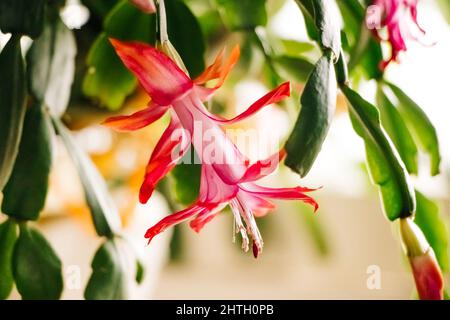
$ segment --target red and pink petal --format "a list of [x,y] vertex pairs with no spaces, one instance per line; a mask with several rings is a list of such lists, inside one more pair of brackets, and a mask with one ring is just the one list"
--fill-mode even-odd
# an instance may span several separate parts
[[[168,172],[172,169],[188,150],[190,145],[190,139],[188,135],[182,127],[174,114],[171,121],[171,122],[163,134],[156,146],[152,154],[146,169],[145,177],[140,189],[139,199],[141,203],[147,203],[159,181],[166,176]],[[178,151],[176,148],[179,146]]]
[[267,158],[263,160],[259,160],[255,163],[249,166],[243,177],[240,179],[240,183],[247,182],[255,181],[260,179],[272,173],[277,169],[278,165],[282,160],[286,156],[286,152],[284,148]]
[[178,98],[190,90],[193,86],[191,79],[168,57],[160,51],[144,43],[136,42],[124,42],[114,39],[110,39],[118,55],[129,70],[133,72],[138,79],[140,83],[150,96],[155,103],[166,106],[171,104],[172,101]]
[[238,46],[235,46],[232,51],[227,61],[223,63],[224,50],[221,50],[217,56],[213,64],[207,67],[203,73],[194,80],[194,84],[200,85],[204,84],[212,80],[218,80],[213,89],[216,89],[222,86],[228,75],[231,70],[237,62],[240,55],[240,51]]
[[106,119],[102,124],[118,131],[134,131],[140,129],[149,125],[161,118],[165,114],[169,107],[160,106],[150,103],[148,107],[144,109],[129,115],[116,116]]
[[146,235],[145,233],[145,238],[147,238],[149,243],[154,237],[168,228],[180,223],[190,218],[207,210],[206,208],[195,203],[191,206],[185,209],[175,213],[169,215],[161,220],[156,224],[147,230]]
[[259,99],[250,106],[247,110],[235,117],[231,119],[225,119],[219,116],[215,115],[211,113],[205,108],[199,110],[209,118],[221,124],[232,124],[243,120],[248,118],[252,116],[265,107],[278,102],[290,96],[290,82],[285,82]]
[[227,205],[227,203],[223,203],[221,204],[204,204],[202,205],[206,205],[207,210],[200,212],[194,219],[190,221],[190,226],[194,231],[198,233],[202,230],[204,226],[220,213],[223,208]]
[[273,211],[276,207],[275,204],[268,200],[263,197],[250,193],[245,193],[247,192],[241,190],[239,194],[239,197],[244,201],[251,210],[251,211],[255,217],[261,217],[266,215],[269,211]]
[[240,188],[245,191],[260,197],[264,197],[276,199],[293,200],[300,200],[304,202],[313,206],[315,212],[319,208],[317,203],[314,199],[304,193],[314,191],[317,189],[313,189],[297,186],[299,187],[285,188],[273,188],[260,186],[253,183],[246,183],[244,187]]

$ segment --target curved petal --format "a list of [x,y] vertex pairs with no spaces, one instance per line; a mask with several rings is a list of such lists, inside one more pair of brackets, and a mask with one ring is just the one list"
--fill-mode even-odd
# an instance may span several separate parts
[[205,224],[213,219],[228,203],[237,193],[239,189],[235,186],[228,186],[219,179],[211,166],[207,165],[202,165],[202,172],[199,198],[192,206],[184,210],[180,211],[165,218],[148,230],[145,236],[149,241],[156,235],[172,225],[179,223],[194,216],[196,216],[190,223],[191,228],[198,232],[202,229]]
[[255,194],[247,193],[245,191],[241,191],[238,196],[244,199],[247,205],[251,210],[251,211],[255,217],[261,217],[265,215],[270,211],[274,210],[276,208],[275,204],[268,200]]
[[244,186],[246,187],[241,187],[242,190],[247,192],[251,194],[255,194],[257,196],[278,199],[300,200],[313,206],[316,212],[318,208],[318,205],[316,201],[304,193],[307,192],[315,191],[316,189],[305,188],[300,186],[296,187],[288,188],[274,188],[264,187],[257,185],[253,183],[249,183]]
[[426,32],[421,26],[418,22],[417,13],[417,1],[414,1],[414,2],[410,4],[410,12],[412,19],[414,23],[420,31],[423,34],[427,33]]
[[189,224],[189,225],[195,232],[199,233],[203,227],[215,217],[219,212],[214,212],[216,213],[212,213],[202,214],[193,219]]
[[161,106],[154,104],[150,103],[148,107],[144,109],[129,115],[116,116],[106,119],[102,124],[118,131],[134,131],[140,129],[149,125],[162,117],[168,109],[168,107]]
[[175,213],[169,215],[161,220],[156,224],[147,230],[145,235],[145,239],[147,237],[149,244],[153,237],[162,232],[168,228],[172,226],[180,223],[188,219],[197,214],[199,214],[208,209],[195,203],[191,206],[185,209]]
[[211,221],[238,193],[239,189],[236,185],[231,185],[224,183],[222,179],[217,174],[212,166],[207,164],[202,164],[201,180],[198,203],[208,209],[197,215],[195,219],[190,222],[190,226],[194,231],[199,232],[207,222]]
[[228,202],[233,198],[234,198],[239,190],[238,186],[234,184],[229,184],[225,183],[217,173],[213,166],[206,164],[202,164],[201,181],[200,185],[199,198],[199,202],[205,204],[215,204],[215,205]]
[[264,160],[259,160],[248,168],[244,175],[240,180],[241,183],[244,182],[256,181],[274,172],[278,165],[285,156],[286,152],[284,148]]
[[400,1],[394,0],[385,0],[384,3],[385,16],[384,24],[386,24],[395,23],[398,18],[398,13],[397,15],[400,5]]
[[156,49],[146,44],[138,42],[124,42],[114,39],[110,39],[118,55],[129,70],[133,72],[138,79],[140,83],[151,97],[154,102],[160,105],[169,105],[175,99],[187,92],[193,87],[193,83],[187,75],[168,57],[163,53]]
[[211,119],[217,122],[224,124],[232,124],[245,119],[253,115],[257,112],[264,107],[278,102],[290,96],[290,82],[285,82],[259,99],[250,106],[247,110],[235,117],[231,119],[225,119],[219,116],[213,114],[209,112],[206,108],[202,108],[201,112]]
[[223,48],[218,54],[215,59],[215,61],[204,70],[198,77],[194,79],[194,83],[198,85],[204,84],[209,81],[220,77],[223,62],[224,50]]
[[192,229],[196,232],[199,233],[203,227],[222,211],[221,210],[228,204],[223,204],[211,206],[208,210],[203,211],[196,216],[189,224]]
[[[147,165],[144,180],[140,188],[139,199],[141,203],[146,203],[151,196],[158,182],[170,171],[189,149],[190,143],[190,139],[188,135],[182,127],[174,114],[171,121],[156,146]],[[178,152],[175,152],[177,146],[179,146]]]
[[213,64],[207,67],[203,73],[195,79],[194,78],[194,83],[198,85],[203,84],[211,80],[219,80],[213,88],[214,89],[220,88],[224,82],[229,73],[239,59],[240,53],[239,46],[236,45],[233,49],[227,61],[223,63],[224,50],[222,49],[217,56]]

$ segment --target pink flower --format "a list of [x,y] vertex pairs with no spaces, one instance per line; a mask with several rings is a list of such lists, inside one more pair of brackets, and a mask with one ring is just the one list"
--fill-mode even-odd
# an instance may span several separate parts
[[387,28],[387,38],[383,39],[380,34],[379,30],[375,29],[375,33],[380,40],[384,40],[389,42],[391,46],[391,57],[387,60],[382,62],[380,67],[384,70],[391,61],[397,61],[399,53],[407,50],[406,40],[411,39],[419,42],[419,36],[423,36],[425,32],[418,23],[417,18],[417,6],[418,0],[374,0],[373,5],[379,8],[384,19],[380,25]]
[[[280,159],[284,158],[284,149],[276,153],[267,159],[251,164],[228,137],[222,127],[249,117],[265,106],[278,102],[290,95],[290,83],[284,83],[251,105],[246,111],[232,119],[224,119],[209,112],[203,104],[222,84],[239,57],[239,49],[235,46],[226,62],[221,51],[213,64],[194,80],[190,79],[172,60],[159,50],[142,43],[133,42],[125,43],[112,39],[111,42],[122,61],[135,75],[152,100],[145,109],[128,116],[113,117],[105,121],[105,125],[124,131],[136,130],[148,125],[170,112],[171,121],[152,153],[140,192],[140,201],[146,204],[158,182],[171,170],[187,151],[192,143],[202,163],[199,197],[192,205],[185,209],[167,216],[148,230],[145,236],[149,240],[169,227],[189,219],[191,228],[198,232],[227,205],[231,207],[237,228],[242,237],[242,247],[246,252],[249,247],[249,234],[253,241],[253,251],[255,258],[262,251],[263,241],[254,218],[264,215],[275,206],[269,199],[294,199],[301,200],[317,208],[317,203],[304,193],[312,190],[304,187],[282,188],[270,188],[257,185],[256,181],[274,171]],[[214,152],[205,152],[212,144],[204,139],[206,135],[214,135],[213,145]],[[204,85],[212,80],[216,80],[215,87],[209,88]],[[200,126],[200,139],[195,135]]]

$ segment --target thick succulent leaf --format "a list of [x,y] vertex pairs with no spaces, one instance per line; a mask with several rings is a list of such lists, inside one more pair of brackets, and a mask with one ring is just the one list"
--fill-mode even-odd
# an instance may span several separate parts
[[349,103],[349,109],[353,127],[357,134],[363,138],[366,146],[366,153],[369,170],[373,182],[379,186],[384,211],[388,219],[392,221],[398,218],[411,216],[415,211],[416,207],[414,191],[407,170],[398,153],[394,145],[381,126],[380,117],[377,108],[362,98],[359,94],[343,84],[341,88]]
[[398,106],[400,112],[419,145],[430,157],[430,171],[431,175],[435,175],[439,174],[439,169],[441,158],[439,147],[439,143],[436,131],[432,123],[426,114],[417,103],[416,103],[403,91],[397,86],[391,83],[387,83],[387,84],[398,100]]
[[59,299],[63,289],[63,282],[61,261],[45,238],[36,230],[29,227],[23,222],[20,226],[20,235],[15,246],[13,256],[13,272],[16,286],[23,299],[41,299],[45,300],[54,299]]
[[27,93],[26,88],[25,69],[21,51],[20,40],[20,36],[12,36],[0,54],[0,151],[0,192],[7,182],[12,171],[19,147],[22,131],[26,105],[26,99]]
[[122,300],[127,298],[127,293],[126,272],[124,258],[123,254],[115,240],[109,239],[97,250],[91,265],[92,269],[92,273],[87,285],[84,295],[87,300]]
[[42,109],[37,104],[27,110],[24,124],[24,128],[19,150],[12,174],[4,190],[4,195],[2,205],[2,212],[18,219],[23,220],[36,220],[45,204],[48,187],[48,182],[52,159],[53,128],[48,113]]
[[44,102],[49,109],[51,114],[60,117],[65,111],[69,101],[72,83],[74,78],[76,49],[76,45],[74,36],[71,30],[66,27],[59,17],[47,21],[42,34],[32,45],[27,55],[27,59],[29,83],[31,93],[39,100]]
[[331,59],[331,55],[324,55],[317,63],[307,82],[300,101],[302,107],[299,116],[292,132],[285,146],[287,154],[285,162],[288,167],[297,172],[303,177],[308,173],[320,151],[329,129],[334,114],[336,103],[337,86],[335,76],[334,65]]
[[9,295],[13,287],[14,281],[12,270],[12,258],[14,246],[17,240],[17,225],[13,220],[9,219],[1,224],[0,225],[0,300],[6,299]]
[[377,105],[380,111],[381,121],[383,127],[389,135],[400,155],[409,173],[416,174],[418,173],[418,150],[411,134],[398,110],[384,93],[380,87],[377,91]]
[[420,228],[433,249],[440,266],[443,272],[447,272],[449,268],[448,241],[448,231],[445,219],[439,212],[439,206],[420,192],[416,190],[417,208],[415,218],[415,222]]

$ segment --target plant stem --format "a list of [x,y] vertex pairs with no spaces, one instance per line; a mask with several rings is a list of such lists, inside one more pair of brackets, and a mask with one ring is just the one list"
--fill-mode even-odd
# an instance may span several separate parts
[[168,36],[167,27],[167,19],[165,5],[164,0],[159,0],[158,3],[158,7],[157,14],[159,25],[158,24],[159,30],[158,28],[159,38],[160,42],[163,43],[169,40]]

